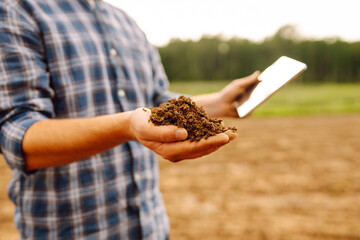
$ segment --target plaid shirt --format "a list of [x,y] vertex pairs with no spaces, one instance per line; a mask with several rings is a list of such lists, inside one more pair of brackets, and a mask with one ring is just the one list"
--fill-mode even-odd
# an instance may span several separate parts
[[137,142],[129,142],[84,160],[67,165],[27,172],[21,145],[23,136],[28,127],[36,121],[54,118],[74,118],[89,117],[132,110],[140,107],[157,105],[174,96],[167,92],[168,82],[161,64],[157,50],[148,43],[145,36],[132,19],[123,12],[99,0],[93,6],[85,0],[1,0],[0,5],[0,132],[1,151],[13,171],[13,176],[8,188],[10,198],[16,206],[15,221],[23,239],[166,239],[169,226],[158,183],[158,165],[154,153]]

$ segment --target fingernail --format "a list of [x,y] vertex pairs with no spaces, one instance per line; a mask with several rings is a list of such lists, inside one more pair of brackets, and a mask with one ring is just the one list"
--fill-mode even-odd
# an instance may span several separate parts
[[187,138],[188,134],[186,130],[184,129],[177,129],[175,133],[176,139],[179,140],[185,140]]
[[230,138],[227,134],[223,133],[224,137],[223,139],[223,143],[225,144],[229,142],[230,142]]

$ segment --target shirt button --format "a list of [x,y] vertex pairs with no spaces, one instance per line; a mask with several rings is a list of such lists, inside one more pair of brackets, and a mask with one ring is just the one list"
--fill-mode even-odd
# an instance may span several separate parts
[[117,51],[113,48],[111,49],[110,50],[110,55],[113,56],[117,56]]
[[134,176],[135,181],[138,182],[139,182],[141,178],[139,173],[135,173]]
[[119,89],[117,93],[119,97],[125,97],[125,91],[121,89],[120,90]]

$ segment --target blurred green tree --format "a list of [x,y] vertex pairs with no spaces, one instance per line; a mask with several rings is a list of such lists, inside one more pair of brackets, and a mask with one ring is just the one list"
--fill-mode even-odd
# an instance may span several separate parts
[[294,26],[290,25],[285,25],[278,30],[274,35],[264,39],[262,42],[254,42],[246,39],[235,37],[225,40],[224,36],[218,35],[212,36],[204,35],[201,39],[197,41],[173,39],[165,46],[159,48],[163,63],[168,76],[171,81],[182,80],[211,80],[232,79],[248,75],[257,69],[262,70],[264,69],[278,58],[283,55],[289,56],[304,62],[309,66],[302,79],[306,82],[360,82],[360,42],[355,42],[351,43],[336,39],[313,40],[303,39]]

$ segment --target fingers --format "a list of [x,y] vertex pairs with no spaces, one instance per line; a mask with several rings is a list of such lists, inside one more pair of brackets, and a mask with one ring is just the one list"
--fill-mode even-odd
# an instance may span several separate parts
[[246,77],[240,79],[234,80],[236,81],[238,86],[241,87],[242,87],[246,88],[259,81],[258,78],[259,74],[260,76],[260,71],[255,71],[254,73]]
[[259,82],[258,77],[260,73],[259,71],[255,71],[252,75],[239,79],[235,80],[235,84],[234,88],[239,90],[238,91],[237,95],[234,91],[234,94],[233,99],[237,99],[240,95],[244,95],[249,89],[252,86]]
[[193,153],[194,154],[189,155],[185,158],[178,157],[180,158],[166,159],[168,160],[175,163],[184,160],[189,160],[199,158],[210,154],[216,151],[221,147],[224,145],[222,145],[220,146],[212,147],[202,151]]
[[[227,144],[231,141],[235,139],[237,137],[237,133],[234,132],[230,130],[229,130],[224,133],[224,134],[228,135],[229,139],[229,141],[225,143],[223,143],[219,145],[208,148],[201,151],[197,151],[190,155],[189,155],[187,159],[192,159],[201,157],[209,154],[216,151],[223,146]],[[178,162],[179,160],[177,161],[172,161],[174,162]]]
[[223,92],[224,97],[230,102],[232,102],[238,99],[241,95],[245,94],[247,90],[250,86],[255,84],[259,81],[258,77],[260,73],[259,71],[255,71],[254,73],[246,77],[238,79],[235,80],[226,87]]
[[224,133],[222,133],[215,136],[211,137],[207,139],[203,139],[198,142],[183,141],[179,142],[158,144],[153,150],[164,158],[169,160],[175,162],[186,159],[191,159],[203,156],[213,152],[230,141],[230,137]]
[[235,132],[231,130],[228,130],[224,133],[227,135],[228,135],[230,141],[231,141],[237,138],[238,134]]
[[188,135],[187,131],[185,129],[176,127],[177,126],[155,126],[151,123],[146,130],[142,131],[141,134],[141,138],[142,140],[153,141],[165,142],[166,143],[180,141],[186,140]]

